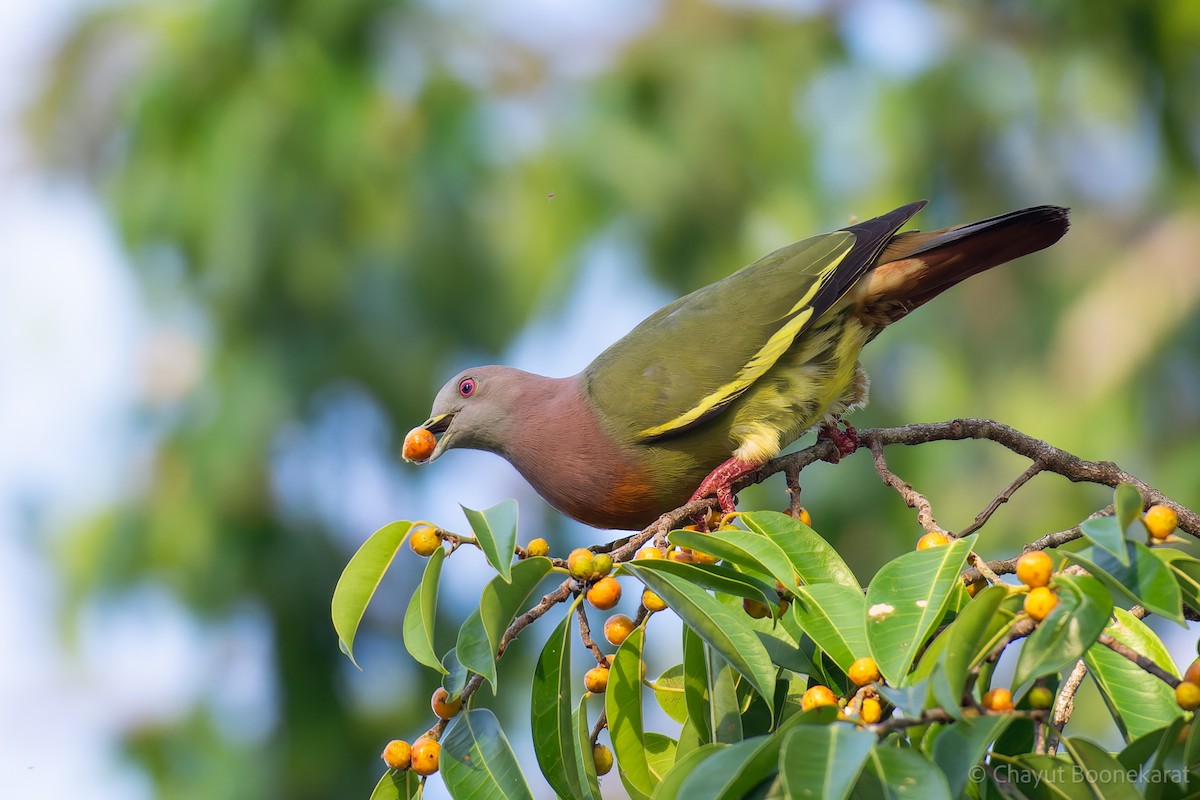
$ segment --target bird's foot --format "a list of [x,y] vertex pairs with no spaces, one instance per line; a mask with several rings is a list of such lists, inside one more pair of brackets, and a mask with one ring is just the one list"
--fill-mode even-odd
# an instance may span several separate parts
[[[843,457],[847,456],[856,451],[861,444],[855,428],[839,419],[833,422],[823,423],[818,430],[818,439],[827,439],[835,445],[837,452],[835,463]],[[844,428],[838,426],[840,422]]]
[[[734,512],[736,500],[732,492],[732,484],[738,479],[758,468],[760,464],[746,461],[733,457],[722,463],[709,474],[690,498],[689,503],[712,495],[716,496],[721,512],[725,514]],[[706,518],[703,524],[707,524],[707,515],[702,515]]]

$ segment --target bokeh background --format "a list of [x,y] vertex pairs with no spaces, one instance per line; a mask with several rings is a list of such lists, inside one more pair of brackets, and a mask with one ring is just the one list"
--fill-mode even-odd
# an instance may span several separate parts
[[[399,642],[402,611],[422,565],[402,553],[359,634],[360,673],[338,651],[327,608],[339,570],[368,533],[394,518],[429,519],[462,530],[458,502],[477,508],[518,497],[524,539],[546,534],[557,554],[603,538],[550,512],[507,465],[490,455],[456,451],[424,470],[401,464],[397,448],[444,380],[469,363],[503,362],[554,375],[571,374],[658,305],[793,240],[926,196],[920,227],[940,227],[1044,202],[1073,206],[1072,232],[1051,250],[971,280],[889,331],[868,349],[874,401],[853,419],[860,427],[987,415],[1087,457],[1113,459],[1187,505],[1200,506],[1200,181],[1200,5],[1193,1],[704,0],[206,0],[202,2],[0,1],[0,542],[0,795],[15,798],[366,798],[379,773],[382,743],[425,730],[434,676],[413,665]],[[859,456],[805,472],[805,505],[863,578],[917,539],[916,521]],[[890,454],[894,469],[930,496],[944,526],[961,529],[1025,464],[987,444],[953,443]],[[983,553],[1009,556],[1020,542],[1069,526],[1108,501],[1106,492],[1047,476],[1033,482],[984,529]],[[544,632],[530,631],[502,665],[500,711],[516,745],[529,739],[521,686]],[[440,612],[447,647],[486,575],[466,552],[447,568]],[[1076,724],[1102,741],[1115,741],[1094,695]],[[743,493],[745,507],[783,507],[781,484]],[[1159,626],[1181,659],[1193,651],[1195,634]],[[678,639],[665,626],[656,657],[667,667]]]

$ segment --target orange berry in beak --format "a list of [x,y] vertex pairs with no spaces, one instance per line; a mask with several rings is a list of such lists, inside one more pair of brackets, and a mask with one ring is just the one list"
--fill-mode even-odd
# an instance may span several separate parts
[[422,427],[418,427],[411,430],[406,436],[403,443],[402,456],[407,461],[419,463],[426,461],[432,454],[436,446],[436,436],[430,431]]

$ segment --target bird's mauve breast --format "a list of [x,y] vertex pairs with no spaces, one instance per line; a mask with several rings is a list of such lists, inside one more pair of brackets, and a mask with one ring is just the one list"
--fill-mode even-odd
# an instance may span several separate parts
[[583,397],[574,379],[564,379],[559,391],[524,401],[505,456],[545,500],[562,513],[593,527],[632,530],[643,528],[667,510],[655,488],[652,474],[638,459],[640,447],[632,443],[621,445],[604,431],[591,407]]

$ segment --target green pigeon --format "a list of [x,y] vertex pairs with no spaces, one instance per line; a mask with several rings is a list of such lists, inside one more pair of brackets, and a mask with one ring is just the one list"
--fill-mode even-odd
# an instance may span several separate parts
[[493,452],[510,461],[548,503],[566,515],[597,528],[637,530],[690,500],[715,495],[722,510],[733,511],[732,485],[815,426],[835,441],[843,455],[858,446],[852,428],[838,429],[843,414],[866,403],[868,380],[859,363],[860,352],[882,329],[969,276],[1053,244],[1068,230],[1068,209],[1050,205],[1028,208],[970,224],[928,232],[896,232],[926,204],[921,200],[866,221],[787,245],[721,280],[690,293],[658,310],[573,377],[551,378],[503,366],[478,366],[455,375],[436,395],[430,418],[412,433],[441,435],[433,450],[411,460],[432,461],[451,448],[472,448]]

